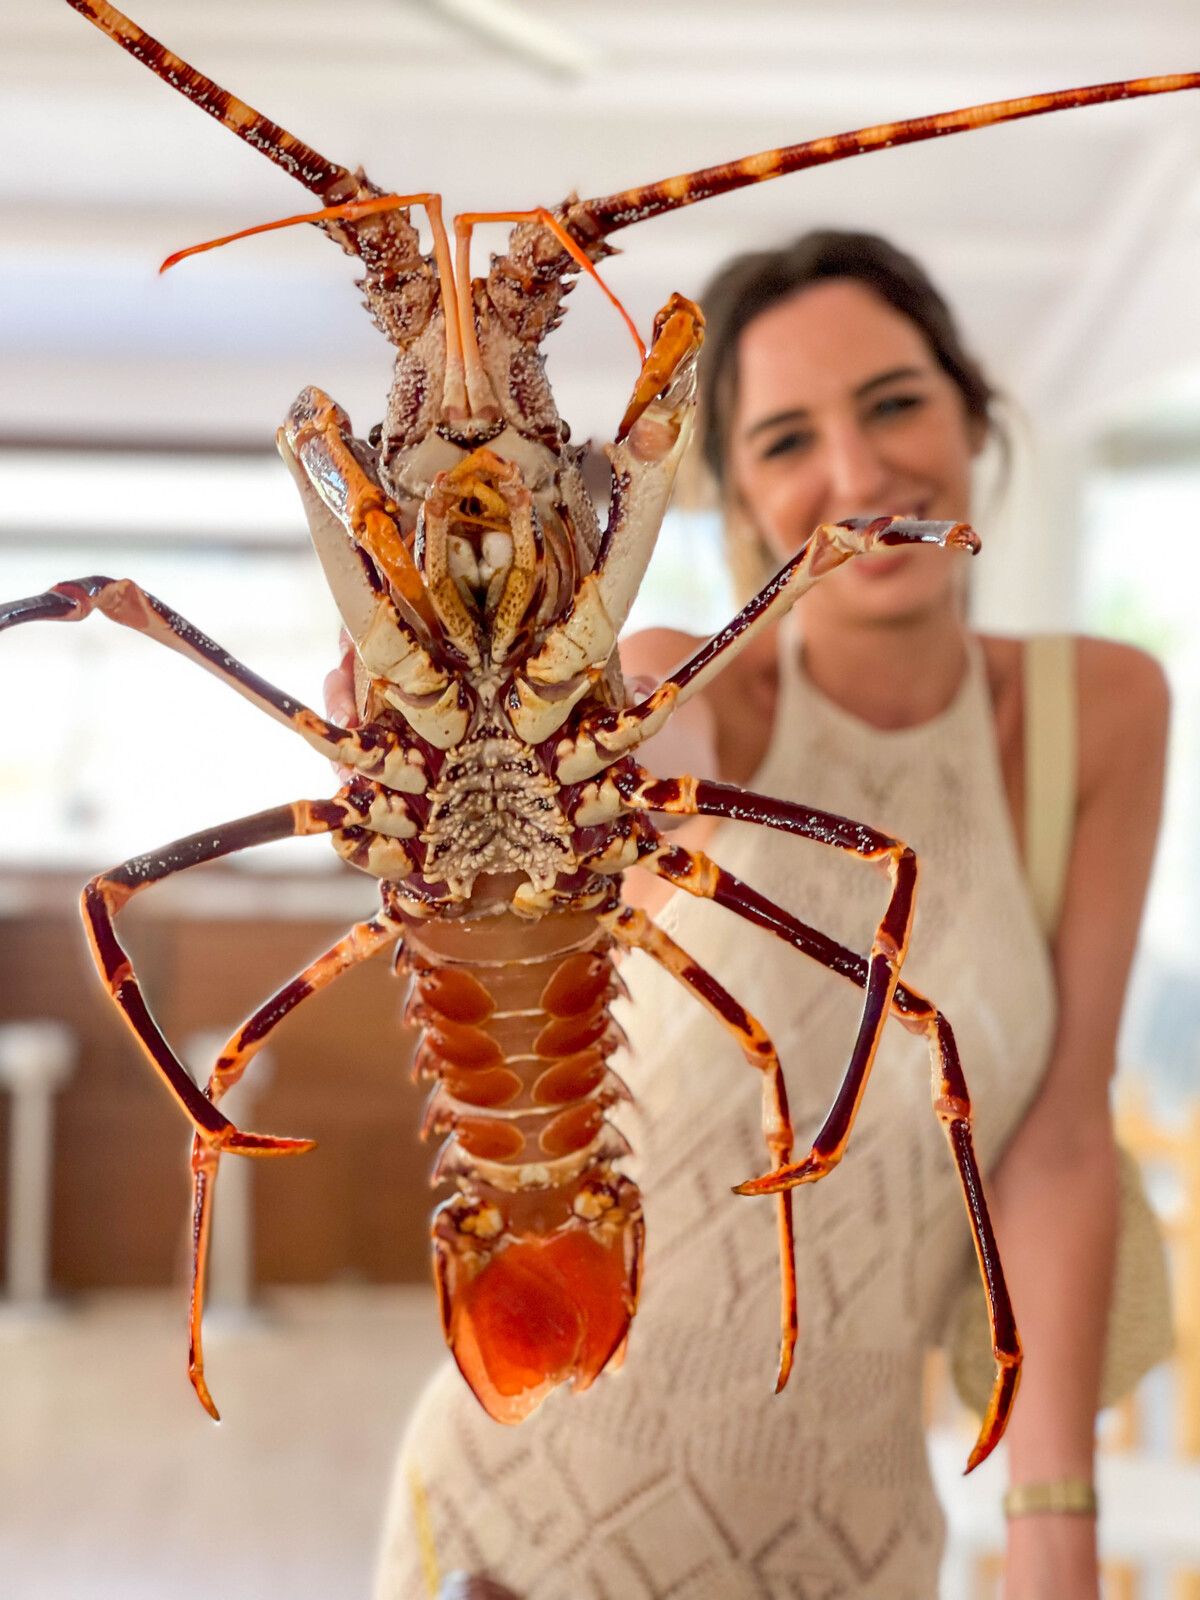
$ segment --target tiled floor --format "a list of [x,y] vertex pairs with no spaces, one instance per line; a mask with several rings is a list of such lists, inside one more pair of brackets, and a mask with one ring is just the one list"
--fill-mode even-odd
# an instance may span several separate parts
[[432,1293],[424,1291],[340,1290],[280,1295],[261,1322],[209,1330],[207,1372],[224,1420],[218,1428],[201,1411],[186,1379],[182,1294],[103,1296],[36,1325],[0,1321],[0,1600],[312,1600],[363,1600],[368,1590],[376,1534],[400,1426],[425,1376],[444,1355]]
[[[208,1324],[208,1375],[225,1419],[218,1429],[200,1411],[186,1379],[183,1293],[97,1296],[36,1324],[0,1317],[0,1600],[366,1600],[380,1515],[401,1425],[424,1379],[445,1355],[431,1291],[342,1289],[276,1294],[261,1318],[241,1325]],[[1171,1564],[1200,1563],[1200,1468],[1108,1457],[1100,1470],[1109,1551],[1165,1578]],[[1002,1466],[994,1461],[964,1483],[965,1436],[944,1434],[934,1440],[934,1470],[949,1513],[951,1540],[942,1584],[943,1600],[961,1600],[973,1590],[974,1555],[999,1539]]]

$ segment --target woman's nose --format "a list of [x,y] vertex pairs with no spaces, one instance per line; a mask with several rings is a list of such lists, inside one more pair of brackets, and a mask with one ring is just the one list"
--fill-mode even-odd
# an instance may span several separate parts
[[847,421],[827,430],[825,451],[831,509],[837,518],[882,509],[882,496],[887,488],[890,476],[885,463],[865,430],[855,421]]

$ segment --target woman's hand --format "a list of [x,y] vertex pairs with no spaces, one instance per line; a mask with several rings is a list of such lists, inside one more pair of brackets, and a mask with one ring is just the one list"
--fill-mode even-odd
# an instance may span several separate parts
[[354,677],[354,648],[349,636],[343,631],[340,638],[342,653],[339,665],[328,673],[324,681],[324,692],[326,711],[329,719],[343,727],[353,727],[358,725]]
[[1002,1600],[1100,1600],[1100,1582],[1096,1543],[1096,1520],[1091,1517],[1060,1514],[1027,1515],[1012,1519],[1009,1524]]
[[[323,686],[326,714],[331,721],[344,728],[357,728],[361,722],[357,710],[354,673],[355,651],[348,634],[343,630],[340,637],[342,655],[339,664],[326,675]],[[335,764],[335,770],[341,784],[349,784],[356,775],[353,769]]]
[[[705,700],[698,698],[683,706],[669,718],[663,729],[638,748],[636,755],[638,762],[656,777],[666,778],[686,775],[712,778],[717,774],[716,727],[714,712]],[[658,679],[649,674],[638,674],[625,679],[628,693],[633,701],[644,699],[658,686]]]

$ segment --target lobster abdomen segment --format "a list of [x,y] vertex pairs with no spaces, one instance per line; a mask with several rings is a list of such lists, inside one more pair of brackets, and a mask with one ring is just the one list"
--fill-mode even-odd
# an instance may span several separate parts
[[459,1192],[438,1209],[433,1222],[434,1263],[446,1339],[469,1385],[491,1417],[508,1424],[522,1421],[559,1384],[585,1389],[622,1350],[637,1303],[644,1231],[637,1187],[612,1165],[629,1148],[605,1114],[628,1093],[607,1060],[622,1037],[608,1011],[621,986],[612,965],[610,940],[591,913],[564,911],[531,923],[510,915],[415,926],[402,957],[415,980],[408,1016],[424,1025],[416,1071],[435,1080],[423,1132],[447,1134],[434,1177],[454,1177]]

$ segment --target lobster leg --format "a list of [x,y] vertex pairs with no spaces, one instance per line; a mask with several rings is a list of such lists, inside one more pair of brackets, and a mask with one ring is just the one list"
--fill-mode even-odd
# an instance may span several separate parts
[[[968,1461],[968,1472],[985,1460],[1003,1435],[1019,1382],[1021,1346],[971,1137],[971,1103],[950,1023],[930,1001],[903,983],[896,983],[888,1009],[910,1032],[924,1034],[931,1052],[933,1108],[946,1135],[958,1171],[988,1305],[996,1376],[989,1404]],[[785,940],[794,948],[869,992],[871,969],[866,958],[799,920],[700,853],[673,847],[647,855],[645,864],[665,879],[697,897],[710,899]],[[810,1165],[819,1150],[847,1139],[861,1095],[850,1082],[849,1073],[808,1158],[737,1187],[740,1194],[768,1194],[822,1175]]]
[[[871,828],[833,814],[743,791],[735,786],[687,777],[660,781],[641,768],[614,773],[614,783],[628,806],[682,816],[714,815],[761,823],[833,846],[866,861],[887,863],[892,888],[888,904],[878,925],[868,961],[863,1017],[842,1089],[807,1158],[792,1170],[795,1182],[816,1181],[841,1160],[872,1065],[911,936],[917,880],[917,859],[908,846]],[[667,867],[689,871],[690,863],[676,863],[670,846],[662,857]]]
[[[788,1108],[786,1088],[777,1052],[761,1024],[685,951],[641,911],[626,905],[600,915],[598,921],[624,946],[643,950],[675,977],[733,1035],[750,1065],[763,1075],[763,1138],[778,1170],[785,1168],[792,1150],[794,1134]],[[779,1191],[778,1225],[781,1281],[781,1340],[776,1392],[781,1391],[790,1377],[797,1334],[797,1297],[794,1258],[794,1233],[790,1187]]]
[[[908,848],[886,840],[898,854],[892,854],[893,892],[865,963],[863,1012],[843,1083],[807,1157],[786,1169],[791,1183],[815,1182],[828,1173],[843,1158],[872,1068],[909,939],[914,908],[917,860]],[[692,893],[740,909],[739,899],[749,906],[772,905],[704,855],[671,844],[653,846],[653,853],[642,858],[656,873]]]
[[[469,704],[459,682],[432,658],[424,643],[440,626],[400,525],[397,504],[364,472],[355,455],[349,417],[329,396],[310,386],[294,402],[275,442],[299,489],[317,553],[362,667],[356,684],[359,715],[368,715],[373,692],[401,711],[409,727],[442,749],[463,739],[469,722]],[[378,571],[373,584],[364,568],[364,556]]]
[[142,633],[200,665],[277,721],[291,728],[329,760],[379,778],[393,788],[417,793],[425,787],[423,774],[409,760],[397,735],[377,729],[352,731],[340,728],[267,682],[181,616],[131,580],[92,576],[55,585],[40,595],[0,605],[0,631],[32,621],[80,621],[97,610],[116,623]]
[[[538,648],[515,673],[507,707],[514,728],[525,742],[539,743],[563,725],[566,708],[589,687],[589,675],[609,661],[647,567],[692,426],[697,359],[702,340],[703,318],[695,304],[676,294],[657,314],[654,338],[616,443],[608,449],[613,486],[608,519],[593,569],[580,581],[569,609],[546,632]],[[569,749],[576,741],[567,739],[559,750]]]
[[151,1016],[129,958],[116,935],[113,919],[137,892],[184,869],[264,843],[290,837],[328,833],[360,821],[358,812],[338,800],[318,802],[298,801],[197,833],[143,856],[135,857],[92,879],[82,893],[82,913],[96,965],[111,996],[147,1058],[202,1140],[222,1149],[250,1155],[282,1155],[305,1152],[314,1145],[312,1140],[278,1139],[237,1130],[198,1089]]
[[[305,1000],[327,986],[352,967],[368,959],[397,937],[399,929],[384,916],[356,924],[347,934],[277,991],[242,1024],[218,1055],[204,1092],[214,1107],[237,1081],[275,1027]],[[203,1374],[202,1319],[213,1194],[220,1158],[220,1148],[195,1133],[191,1153],[192,1189],[192,1280],[189,1314],[189,1377],[200,1401],[215,1421],[220,1419]]]
[[818,526],[803,546],[718,634],[714,635],[645,698],[628,707],[584,717],[574,737],[561,741],[556,750],[556,774],[562,782],[575,782],[595,775],[612,761],[661,730],[674,708],[708,685],[763,628],[780,619],[815,582],[848,559],[884,547],[912,544],[930,544],[973,552],[979,549],[980,539],[966,524],[881,517],[872,519],[859,518]]
[[[309,495],[317,496],[338,519],[341,539],[350,536],[371,560],[405,608],[405,619],[423,629],[426,639],[436,623],[425,585],[397,521],[398,507],[375,480],[370,479],[355,454],[353,434],[348,414],[322,390],[312,386],[305,388],[290,407],[279,440],[283,460],[296,477],[308,509]],[[317,549],[328,571],[325,553],[318,542]],[[372,602],[378,604],[378,594],[371,589]],[[304,470],[296,475],[294,462]]]

